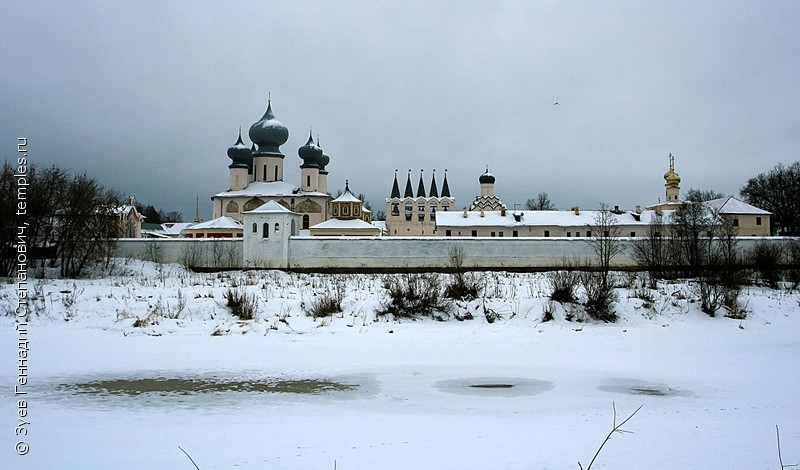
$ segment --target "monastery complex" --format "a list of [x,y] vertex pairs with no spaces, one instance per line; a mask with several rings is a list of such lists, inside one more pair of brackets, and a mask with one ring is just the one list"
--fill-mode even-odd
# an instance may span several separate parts
[[[389,196],[385,200],[386,221],[372,221],[372,213],[351,191],[348,182],[338,197],[331,196],[327,183],[331,159],[309,133],[308,141],[296,151],[301,161],[298,185],[285,180],[285,156],[280,148],[288,141],[289,131],[274,115],[271,99],[263,116],[249,127],[248,135],[252,144],[246,146],[240,129],[237,141],[227,150],[230,188],[211,196],[213,217],[212,221],[181,224],[143,232],[144,236],[196,238],[257,238],[266,240],[285,229],[287,236],[448,237],[502,238],[584,238],[593,236],[589,228],[595,220],[598,211],[575,208],[568,210],[509,210],[495,193],[496,178],[488,169],[478,177],[479,194],[460,210],[451,192],[446,171],[439,175],[432,171],[427,187],[422,171],[414,188],[410,169],[401,190],[396,169]],[[675,170],[674,159],[670,154],[669,167],[665,175],[665,202],[629,210],[609,208],[616,219],[621,237],[645,237],[654,218],[660,216],[667,220],[669,215],[681,207],[680,188],[681,179]],[[770,213],[731,197],[706,202],[708,208],[731,220],[741,236],[770,236]],[[265,214],[289,215],[286,227],[262,220]],[[124,222],[127,234],[140,234],[129,219]]]

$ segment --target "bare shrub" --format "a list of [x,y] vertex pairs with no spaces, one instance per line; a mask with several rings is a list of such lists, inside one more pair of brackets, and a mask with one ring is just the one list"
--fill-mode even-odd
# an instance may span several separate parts
[[725,291],[725,287],[715,280],[700,276],[695,284],[693,284],[693,288],[699,297],[700,301],[700,309],[711,317],[715,317],[716,313],[723,305]]
[[222,239],[216,238],[211,241],[211,250],[210,254],[211,262],[214,268],[221,268],[225,267],[223,258],[224,252],[223,244]]
[[571,270],[567,265],[567,269],[547,272],[545,276],[551,287],[552,291],[549,297],[554,301],[572,303],[576,302],[576,291],[581,281],[579,272]]
[[747,315],[747,304],[741,300],[740,294],[741,290],[737,287],[726,287],[723,288],[722,299],[722,304],[729,312],[724,316],[735,319],[745,319]]
[[440,277],[437,273],[412,274],[406,273],[404,274],[385,278],[384,285],[388,287],[389,298],[382,303],[380,309],[375,312],[379,315],[391,314],[396,318],[406,318],[415,319],[420,316],[435,317],[436,314],[449,314],[453,303],[444,298]]
[[162,249],[161,243],[155,239],[149,239],[145,244],[145,260],[150,261],[156,263],[161,263],[163,258]]
[[306,315],[315,318],[319,318],[328,317],[336,313],[341,313],[343,310],[341,305],[343,297],[343,286],[338,283],[331,288],[327,289],[324,293],[316,295],[314,299],[309,303],[303,305],[303,309]]
[[184,244],[181,250],[181,264],[188,269],[194,269],[200,267],[203,256],[202,248],[198,242],[190,241]]
[[602,272],[584,272],[580,273],[580,282],[585,291],[587,299],[585,304],[586,310],[591,318],[607,322],[616,322],[618,318],[617,314],[613,311],[613,304],[617,299],[617,295],[612,285],[608,280],[608,273]]
[[786,256],[789,267],[786,271],[786,280],[790,282],[792,289],[797,289],[800,285],[800,239],[792,239],[786,251]]
[[236,288],[232,289],[230,287],[225,293],[226,305],[229,309],[232,315],[236,316],[241,320],[252,320],[255,316],[256,311],[257,311],[258,299],[255,293],[248,293],[245,289]]
[[463,248],[459,245],[455,245],[450,247],[448,254],[449,258],[448,266],[453,273],[449,281],[445,287],[444,296],[451,299],[464,300],[470,300],[475,299],[481,296],[485,282],[483,277],[473,272],[467,273],[464,267],[465,255]]
[[783,264],[784,256],[782,247],[778,244],[765,241],[760,241],[753,246],[748,256],[750,262],[758,276],[759,280],[762,284],[772,288],[777,288],[782,279],[781,266]]
[[552,300],[547,302],[543,308],[543,313],[541,321],[544,322],[549,322],[554,320],[554,315],[553,315],[555,308],[554,302]]

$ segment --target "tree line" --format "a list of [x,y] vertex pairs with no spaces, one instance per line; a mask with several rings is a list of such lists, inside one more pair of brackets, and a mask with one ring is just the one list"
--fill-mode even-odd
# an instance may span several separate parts
[[[91,263],[108,259],[113,254],[115,238],[119,236],[117,211],[121,204],[119,196],[85,174],[76,174],[57,167],[42,168],[34,165],[25,167],[25,176],[28,184],[26,192],[20,193],[17,185],[19,168],[5,162],[0,173],[0,237],[3,241],[0,259],[0,274],[10,276],[15,271],[19,252],[24,249],[29,268],[42,267],[58,268],[62,277],[77,277],[83,274]],[[25,244],[17,243],[19,226],[24,226]],[[24,201],[25,210],[19,211],[19,204]]]

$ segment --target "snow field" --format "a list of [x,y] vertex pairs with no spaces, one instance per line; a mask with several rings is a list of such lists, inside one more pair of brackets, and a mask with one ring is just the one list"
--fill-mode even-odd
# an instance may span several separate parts
[[[780,425],[784,463],[800,461],[800,404],[797,399],[800,310],[797,293],[752,287],[745,290],[750,312],[744,322],[700,313],[688,283],[661,284],[650,309],[627,288],[618,288],[617,324],[566,322],[564,306],[557,304],[553,322],[540,322],[549,291],[543,274],[486,273],[486,304],[504,317],[491,325],[482,317],[480,300],[465,306],[477,312],[473,321],[395,321],[375,317],[374,310],[385,296],[383,275],[321,276],[271,272],[187,273],[180,268],[131,261],[121,264],[114,276],[84,280],[46,280],[37,285],[38,309],[30,321],[30,454],[20,458],[13,452],[16,402],[8,393],[0,406],[8,426],[0,442],[0,468],[194,468],[177,446],[185,448],[202,468],[333,469],[412,468],[577,468],[578,459],[586,466],[611,426],[613,401],[620,421],[644,405],[625,427],[634,434],[616,434],[605,447],[592,468],[776,468],[775,425]],[[67,386],[90,381],[157,377],[232,379],[326,379],[359,385],[355,390],[316,395],[240,392],[181,394],[82,394]],[[301,304],[339,282],[345,283],[344,314],[317,321],[303,314]],[[224,293],[232,284],[259,294],[260,306],[255,320],[240,323],[224,306]],[[0,317],[0,334],[5,352],[0,361],[0,380],[8,385],[16,382],[13,317]],[[0,287],[0,313],[15,296],[12,283]],[[145,327],[133,327],[136,320],[148,317],[160,301],[162,314]],[[474,384],[514,385],[509,388],[474,388]],[[176,314],[182,297],[186,305]]]

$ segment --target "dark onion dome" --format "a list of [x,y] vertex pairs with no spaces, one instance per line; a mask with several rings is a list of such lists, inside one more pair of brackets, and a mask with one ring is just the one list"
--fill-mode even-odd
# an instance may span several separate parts
[[488,166],[484,174],[482,174],[479,178],[479,182],[482,184],[494,184],[495,182],[495,178],[488,170]]
[[254,143],[258,145],[258,153],[271,153],[280,154],[279,146],[284,144],[288,139],[288,129],[280,122],[275,117],[271,108],[271,100],[267,109],[262,118],[251,126],[249,130],[249,137]]
[[325,155],[324,150],[321,156],[318,161],[318,166],[320,167],[320,171],[324,171],[326,170],[326,166],[330,163],[330,158],[326,153]]
[[249,167],[252,154],[251,148],[247,147],[243,142],[241,132],[241,128],[240,126],[237,142],[232,146],[228,148],[227,153],[228,157],[233,161],[229,167],[230,168],[247,168]]
[[[321,157],[317,160],[319,161],[317,162],[321,172],[326,171],[326,167],[330,162],[330,158],[323,149]],[[321,149],[319,135],[318,136],[318,137],[316,145]]]
[[323,155],[322,150],[313,142],[313,137],[310,132],[309,138],[306,144],[298,149],[298,154],[303,161],[301,168],[319,168],[319,162]]

